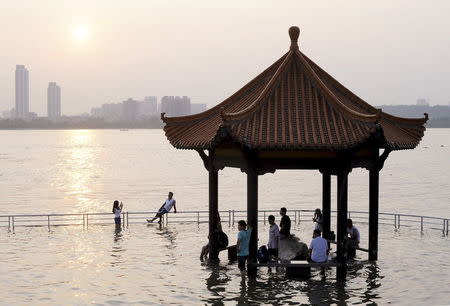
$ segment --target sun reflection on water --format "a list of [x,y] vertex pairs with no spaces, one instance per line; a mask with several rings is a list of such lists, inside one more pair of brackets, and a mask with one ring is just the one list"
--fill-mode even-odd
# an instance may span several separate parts
[[63,155],[61,177],[57,178],[62,180],[65,190],[66,196],[71,199],[74,203],[73,207],[76,212],[83,212],[96,210],[97,206],[92,196],[94,183],[96,185],[96,180],[99,176],[99,170],[98,166],[99,152],[95,131],[89,130],[71,130],[66,132],[68,133],[66,148]]

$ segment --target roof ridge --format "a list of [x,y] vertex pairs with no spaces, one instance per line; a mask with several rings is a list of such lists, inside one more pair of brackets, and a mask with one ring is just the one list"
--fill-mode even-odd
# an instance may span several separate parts
[[340,100],[324,83],[309,64],[302,54],[298,49],[296,52],[295,52],[302,65],[306,68],[305,70],[312,78],[318,85],[321,89],[328,97],[334,105],[352,117],[356,119],[361,121],[374,123],[379,120],[381,114],[381,110],[379,108],[377,113],[368,115],[353,110],[340,101]]
[[287,55],[263,90],[255,100],[246,108],[238,112],[232,113],[228,113],[222,112],[221,115],[223,121],[239,120],[243,118],[254,110],[269,93],[271,89],[275,86],[279,76],[285,71],[288,65],[293,57],[293,52],[294,51],[290,50]]
[[216,114],[221,112],[224,107],[232,102],[235,97],[245,91],[254,84],[251,84],[261,78],[261,76],[269,72],[278,62],[283,61],[289,52],[284,54],[279,58],[271,65],[258,74],[251,80],[248,82],[240,89],[232,95],[221,102],[203,112],[191,115],[172,117],[166,117],[165,113],[161,113],[161,120],[165,123],[178,123],[189,122],[202,119],[206,117],[209,117]]

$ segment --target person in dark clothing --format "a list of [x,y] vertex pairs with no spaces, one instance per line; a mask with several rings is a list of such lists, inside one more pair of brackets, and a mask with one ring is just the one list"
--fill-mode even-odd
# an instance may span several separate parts
[[286,238],[286,237],[290,236],[291,222],[290,218],[286,215],[287,211],[288,210],[284,207],[283,206],[280,210],[280,214],[282,217],[280,223],[280,239]]

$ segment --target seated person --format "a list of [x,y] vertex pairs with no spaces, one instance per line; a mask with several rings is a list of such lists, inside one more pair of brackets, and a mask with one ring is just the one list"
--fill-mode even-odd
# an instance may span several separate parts
[[348,247],[352,248],[356,248],[359,247],[360,239],[360,234],[358,229],[354,226],[353,225],[352,219],[347,219],[347,227],[348,243]]
[[291,235],[290,231],[291,227],[291,221],[289,217],[288,215],[287,217],[287,209],[284,207],[283,206],[280,210],[280,214],[282,217],[280,223],[280,229],[279,231],[280,235],[280,239],[283,239],[290,236]]
[[[218,213],[217,218],[218,218],[217,223],[217,227],[214,233],[217,243],[217,245],[218,249],[222,249],[227,247],[228,245],[228,237],[222,230],[220,215]],[[202,247],[201,253],[200,256],[200,260],[202,260],[206,259],[209,253],[209,240],[208,243]],[[208,234],[208,241],[209,239],[210,238]]]
[[309,261],[311,262],[318,263],[322,263],[327,261],[328,257],[328,241],[321,237],[321,233],[320,230],[315,229],[313,233],[313,238],[310,244],[309,249]]

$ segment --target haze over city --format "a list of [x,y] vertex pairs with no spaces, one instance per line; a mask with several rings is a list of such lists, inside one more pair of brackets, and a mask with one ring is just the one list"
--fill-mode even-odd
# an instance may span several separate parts
[[0,111],[14,108],[14,72],[16,65],[25,65],[29,71],[30,111],[45,116],[47,109],[47,88],[49,82],[56,82],[62,89],[62,113],[66,115],[80,114],[102,104],[122,101],[131,98],[141,99],[146,96],[190,96],[193,103],[207,103],[209,108],[229,96],[269,65],[288,49],[286,29],[294,24],[301,28],[299,43],[301,50],[324,69],[354,92],[373,105],[392,104],[414,104],[417,98],[425,98],[432,104],[448,104],[450,99],[450,42],[441,38],[450,36],[450,20],[447,16],[450,6],[449,1],[418,2],[402,1],[379,1],[375,2],[341,1],[315,3],[303,1],[230,1],[214,4],[208,1],[133,1],[124,3],[120,1],[12,1],[1,1],[0,34],[3,40],[0,61]]

